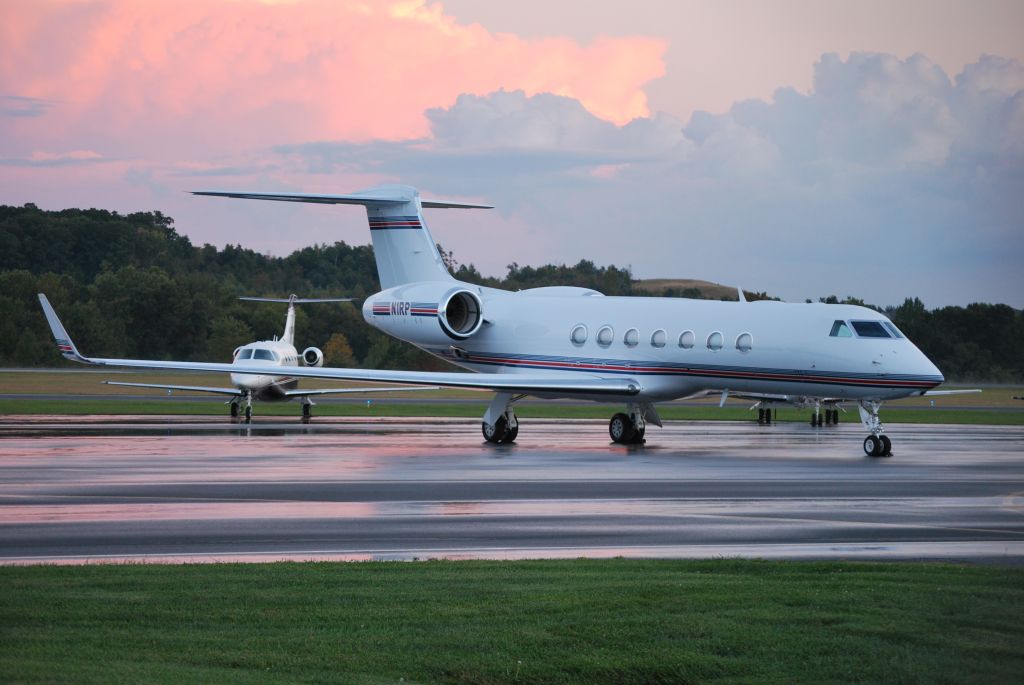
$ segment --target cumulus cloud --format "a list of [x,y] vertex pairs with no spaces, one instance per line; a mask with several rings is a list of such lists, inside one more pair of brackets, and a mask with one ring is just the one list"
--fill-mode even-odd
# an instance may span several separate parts
[[[451,107],[430,109],[431,135],[411,142],[315,143],[278,150],[311,170],[326,173],[342,170],[372,171],[443,192],[487,197],[525,223],[557,235],[556,243],[573,246],[558,253],[632,265],[643,276],[692,275],[762,288],[793,299],[829,293],[856,294],[885,304],[927,291],[942,302],[997,300],[1023,305],[1024,221],[1024,67],[1017,61],[985,56],[953,79],[921,54],[903,60],[890,55],[855,53],[845,59],[826,53],[815,66],[814,87],[808,94],[781,88],[770,101],[743,101],[721,114],[698,113],[685,123],[663,114],[620,126],[598,119],[572,98],[511,92],[461,96]],[[516,255],[502,253],[473,259],[496,272]]]
[[47,100],[60,99],[63,104],[42,123],[30,115],[0,141],[10,147],[25,137],[50,148],[85,139],[107,154],[168,158],[233,153],[275,143],[326,138],[353,140],[410,138],[427,134],[426,109],[450,105],[461,92],[487,93],[502,87],[570,95],[599,117],[620,123],[649,114],[643,85],[663,74],[664,41],[646,37],[597,37],[585,45],[563,37],[528,39],[459,23],[443,12],[443,5],[422,0],[298,0],[284,4],[233,0],[136,2],[131,0],[68,1],[8,0],[0,4],[0,81],[6,89],[32,100],[3,102],[4,110],[34,114]]

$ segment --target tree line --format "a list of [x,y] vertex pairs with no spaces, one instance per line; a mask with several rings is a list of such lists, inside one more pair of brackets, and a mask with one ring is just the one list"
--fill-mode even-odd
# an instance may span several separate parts
[[[331,297],[355,297],[353,304],[313,304],[297,308],[296,345],[322,347],[328,365],[392,368],[441,369],[445,364],[364,324],[360,311],[363,299],[379,290],[372,247],[337,243],[306,247],[285,257],[268,256],[240,246],[197,246],[175,230],[172,219],[158,212],[118,213],[99,209],[46,211],[30,204],[21,207],[0,206],[0,366],[59,366],[65,362],[57,354],[35,295],[45,291],[82,350],[98,356],[216,361],[227,361],[236,345],[282,333],[285,306],[238,301],[240,295]],[[1024,314],[1005,305],[978,304],[929,310],[916,298],[883,310],[952,379],[1016,382],[1024,379],[1024,357],[1014,348],[1024,332]],[[571,285],[595,289],[609,295],[644,295],[629,270],[582,260],[575,265],[508,266],[504,278],[484,276],[472,265],[459,264],[452,253],[439,248],[450,270],[459,280],[510,290],[556,285]],[[700,290],[665,294],[701,297]],[[767,293],[747,293],[747,299],[767,298]]]

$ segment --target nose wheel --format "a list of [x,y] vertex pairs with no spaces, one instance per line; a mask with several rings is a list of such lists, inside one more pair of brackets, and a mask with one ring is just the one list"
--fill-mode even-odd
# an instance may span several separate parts
[[869,435],[864,442],[864,450],[867,456],[872,457],[887,457],[891,456],[891,441],[889,437],[884,435]]

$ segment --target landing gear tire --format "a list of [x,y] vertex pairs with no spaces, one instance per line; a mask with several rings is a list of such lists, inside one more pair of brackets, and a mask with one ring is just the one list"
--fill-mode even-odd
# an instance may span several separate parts
[[302,423],[308,423],[311,417],[311,406],[313,405],[307,404],[302,404]]
[[482,434],[486,441],[495,444],[508,443],[513,442],[518,433],[518,425],[513,429],[509,429],[507,418],[503,414],[497,420],[493,426],[486,422],[482,422]]
[[817,427],[821,425],[820,420],[820,415],[815,413],[811,415],[811,419],[810,424],[813,427]]
[[628,415],[624,413],[616,413],[611,419],[609,425],[609,434],[613,442],[620,444],[631,444],[636,440],[637,431],[632,421]]
[[244,413],[245,417],[244,421],[246,424],[251,423],[252,413],[252,406],[247,406]]
[[886,457],[891,456],[891,440],[885,435],[878,436],[870,435],[864,440],[864,450],[868,457]]
[[831,422],[834,426],[839,424],[839,410],[834,408],[831,412]]
[[234,402],[230,402],[230,415],[232,419],[237,419],[239,415],[239,408],[238,403]]

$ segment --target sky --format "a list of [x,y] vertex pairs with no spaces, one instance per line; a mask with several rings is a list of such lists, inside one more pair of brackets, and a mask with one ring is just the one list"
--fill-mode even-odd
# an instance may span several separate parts
[[281,256],[313,243],[370,242],[361,208],[292,205],[193,197],[185,191],[207,189],[347,193],[382,183],[414,184],[425,197],[489,202],[495,211],[426,210],[433,236],[462,263],[474,263],[484,274],[503,275],[507,266],[582,260],[628,267],[639,278],[700,278],[799,301],[837,294],[886,306],[916,295],[930,308],[981,301],[1024,306],[1024,2],[836,1],[532,0],[509,2],[400,0],[4,0],[0,5],[0,203],[163,212],[195,243],[234,244]]

